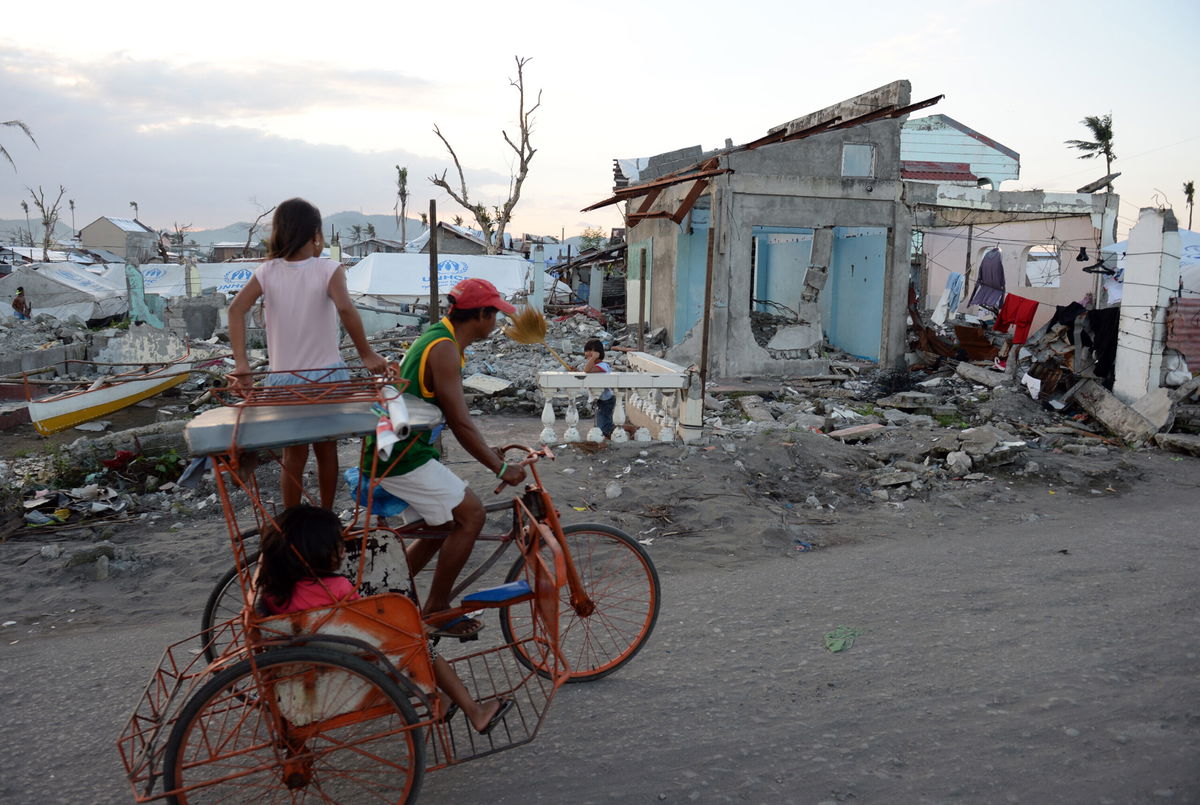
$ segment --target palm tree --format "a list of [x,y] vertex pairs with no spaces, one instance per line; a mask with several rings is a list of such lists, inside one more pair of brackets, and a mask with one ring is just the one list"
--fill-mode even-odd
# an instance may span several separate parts
[[[15,127],[20,129],[34,144],[37,147],[36,141],[32,134],[30,129],[24,122],[17,120],[6,121],[0,122],[0,126],[7,127]],[[6,149],[0,144],[0,153],[10,164],[15,171],[15,163]]]
[[363,226],[358,224],[350,225],[351,235],[355,244],[362,239],[363,231]]
[[[1113,148],[1113,138],[1112,117],[1110,113],[1102,116],[1087,116],[1080,122],[1087,128],[1093,137],[1091,141],[1074,139],[1065,141],[1065,144],[1082,152],[1078,158],[1087,159],[1103,156],[1106,161],[1106,175],[1111,174],[1111,164],[1116,158]],[[1111,184],[1106,190],[1111,191]]]
[[374,239],[376,236],[376,229],[372,223],[367,223],[364,228],[364,232],[366,239]]
[[19,203],[24,212],[27,222],[27,229],[26,231],[29,245],[32,247],[33,243],[29,213],[29,204],[23,200]]
[[1183,184],[1183,190],[1189,214],[1188,225],[1188,229],[1191,230],[1192,224],[1192,215],[1194,204],[1194,195],[1195,189],[1193,180],[1189,180]]
[[406,229],[407,206],[409,195],[407,187],[408,175],[408,168],[396,165],[397,177],[397,202],[394,209],[396,214],[397,222],[400,231],[402,243],[407,242]]
[[129,204],[133,209],[134,213],[134,220],[137,221],[139,213],[139,209],[137,201],[130,201]]

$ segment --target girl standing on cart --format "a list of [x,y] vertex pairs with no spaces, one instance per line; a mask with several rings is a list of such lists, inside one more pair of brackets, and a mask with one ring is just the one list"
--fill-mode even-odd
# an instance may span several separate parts
[[[229,338],[236,365],[231,375],[235,386],[249,383],[250,370],[245,347],[245,316],[259,298],[263,299],[268,354],[271,372],[266,381],[268,387],[316,382],[339,382],[350,378],[339,349],[337,325],[339,318],[367,370],[378,375],[386,371],[387,361],[370,349],[360,317],[347,291],[345,268],[335,260],[320,257],[325,245],[320,210],[303,199],[295,198],[279,203],[274,214],[267,261],[260,266],[229,306]],[[302,479],[310,446],[298,445],[283,448],[281,485],[283,507],[298,505],[302,495]],[[338,462],[336,441],[312,444],[316,460],[320,504],[327,509],[332,506],[338,483]]]

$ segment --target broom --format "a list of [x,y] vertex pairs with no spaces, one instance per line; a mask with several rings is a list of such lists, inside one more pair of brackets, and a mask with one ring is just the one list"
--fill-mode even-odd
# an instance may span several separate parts
[[511,322],[503,329],[503,333],[513,341],[523,344],[543,344],[567,371],[578,371],[566,363],[558,353],[546,343],[547,322],[543,314],[535,308],[527,306],[511,317]]

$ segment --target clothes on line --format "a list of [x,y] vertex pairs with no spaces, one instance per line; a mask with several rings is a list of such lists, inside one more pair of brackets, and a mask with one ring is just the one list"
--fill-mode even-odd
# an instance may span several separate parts
[[980,264],[978,280],[968,304],[994,308],[1000,306],[1005,294],[1005,282],[1001,251],[994,248],[987,253]]
[[957,310],[959,304],[964,283],[964,276],[960,273],[950,273],[945,288],[931,317],[931,321],[936,324],[944,324],[953,312]]
[[1004,299],[1003,304],[993,326],[994,330],[1005,331],[1010,327],[1014,328],[1012,344],[1017,345],[1026,343],[1033,318],[1037,310],[1039,302],[1012,294],[1008,294]]

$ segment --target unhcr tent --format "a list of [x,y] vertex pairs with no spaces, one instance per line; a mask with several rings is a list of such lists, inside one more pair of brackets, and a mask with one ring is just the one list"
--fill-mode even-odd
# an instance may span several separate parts
[[[210,289],[230,295],[236,294],[248,281],[260,263],[256,262],[247,262],[227,263],[200,263],[196,265],[199,284],[198,291],[203,292]],[[185,266],[178,264],[143,264],[141,269],[145,282],[145,292],[168,298],[187,296],[186,274]]]
[[[1180,238],[1181,253],[1179,264],[1183,288],[1183,296],[1200,297],[1200,234],[1189,230],[1180,229],[1178,233]],[[1119,270],[1124,270],[1124,259],[1128,244],[1128,239],[1105,247],[1101,251],[1107,256],[1116,256],[1115,266],[1111,260],[1109,265]],[[1106,285],[1119,284],[1117,280],[1110,278],[1106,280]]]
[[[122,314],[129,310],[123,268],[106,268],[101,274],[73,263],[61,262],[57,263],[41,263],[19,268],[0,280],[0,297],[11,301],[18,287],[23,287],[32,307],[32,316],[47,314],[64,322],[74,318],[83,322]],[[13,315],[11,305],[3,305],[3,314],[9,318]]]
[[[417,302],[428,299],[430,290],[429,275],[429,255],[408,253],[373,253],[348,269],[348,289],[352,295],[371,296],[398,302]],[[443,298],[460,280],[468,278],[481,278],[492,282],[505,298],[525,293],[532,264],[520,256],[498,255],[455,255],[444,256],[438,263],[438,292]]]

